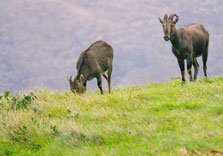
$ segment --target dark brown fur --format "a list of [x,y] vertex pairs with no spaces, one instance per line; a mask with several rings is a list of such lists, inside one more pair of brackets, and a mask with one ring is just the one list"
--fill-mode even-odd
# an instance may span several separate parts
[[102,80],[101,76],[103,76],[107,81],[108,85],[109,93],[111,92],[111,79],[112,69],[113,53],[113,49],[110,45],[103,41],[98,41],[94,43],[88,48],[88,49],[81,53],[78,60],[76,64],[76,68],[78,72],[77,76],[76,76],[73,81],[71,76],[69,80],[70,84],[70,88],[72,92],[83,93],[87,90],[86,89],[87,81],[96,78],[98,86],[101,92],[102,95],[103,93],[102,84]]
[[172,51],[176,57],[181,71],[182,81],[184,84],[185,80],[185,66],[184,61],[186,58],[188,73],[190,77],[190,81],[193,81],[191,69],[192,65],[194,66],[194,80],[196,80],[198,72],[199,65],[196,58],[200,56],[202,56],[203,62],[203,68],[204,74],[207,78],[207,64],[206,66],[208,55],[209,34],[202,25],[198,24],[191,24],[179,29],[180,30],[176,30],[175,25],[176,24],[178,20],[178,15],[174,14],[167,16],[165,13],[163,20],[159,19],[163,27],[164,34],[164,38],[166,41],[170,40],[172,45]]

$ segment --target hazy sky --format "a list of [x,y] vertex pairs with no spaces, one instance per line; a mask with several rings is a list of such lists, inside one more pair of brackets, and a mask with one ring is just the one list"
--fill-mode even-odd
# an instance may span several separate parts
[[[158,20],[159,16],[162,18],[165,13],[175,13],[179,15],[179,21],[177,24],[177,28],[181,27],[190,23],[202,23],[210,33],[210,41],[208,67],[208,74],[211,76],[223,74],[223,56],[222,41],[223,39],[222,30],[223,1],[219,0],[193,0],[189,1],[143,0],[74,0],[0,0],[0,91],[5,90],[24,90],[44,86],[55,89],[63,90],[69,88],[66,77],[76,73],[75,63],[81,51],[87,49],[90,44],[98,40],[104,40],[113,46],[115,55],[112,79],[113,85],[118,86],[140,84],[156,81],[164,81],[180,76],[180,71],[176,59],[171,51],[171,43],[163,41],[163,34],[161,25]],[[199,76],[203,76],[201,60],[199,59],[200,65]],[[89,84],[96,89],[96,81],[94,80]]]

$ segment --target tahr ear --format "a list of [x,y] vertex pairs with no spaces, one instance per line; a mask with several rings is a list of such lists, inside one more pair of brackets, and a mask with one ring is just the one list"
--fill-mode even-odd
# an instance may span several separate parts
[[163,20],[162,22],[161,18],[159,18],[160,23],[163,24]]
[[74,75],[69,76],[71,77],[67,77],[67,79],[71,84],[72,82],[72,76]]
[[179,16],[174,16],[176,17],[174,21],[173,21],[175,25],[178,21],[179,19]]

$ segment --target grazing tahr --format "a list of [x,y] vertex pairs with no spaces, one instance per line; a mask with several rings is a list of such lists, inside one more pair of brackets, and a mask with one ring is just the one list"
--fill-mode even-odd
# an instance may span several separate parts
[[111,93],[111,76],[112,72],[113,52],[113,48],[107,43],[103,41],[98,41],[94,43],[93,43],[88,49],[81,53],[76,64],[76,68],[78,71],[77,75],[73,80],[72,76],[68,79],[70,84],[70,88],[72,92],[77,93],[84,93],[86,90],[87,81],[96,78],[98,87],[100,90],[101,94],[103,94],[102,83],[102,75],[107,81],[108,85],[109,93]]
[[175,26],[175,25],[178,21],[179,17],[175,14],[173,14],[169,15],[165,14],[163,20],[159,19],[163,27],[164,36],[164,40],[167,41],[171,40],[170,41],[172,45],[172,51],[176,57],[177,58],[180,69],[181,70],[182,82],[185,83],[185,66],[184,61],[186,58],[188,73],[191,81],[193,80],[192,75],[191,68],[193,64],[194,68],[194,80],[198,79],[197,78],[198,71],[199,65],[196,58],[200,56],[202,56],[203,64],[203,69],[205,77],[207,77],[207,66],[208,50],[209,38],[209,34],[201,24],[191,24],[179,29],[178,31]]

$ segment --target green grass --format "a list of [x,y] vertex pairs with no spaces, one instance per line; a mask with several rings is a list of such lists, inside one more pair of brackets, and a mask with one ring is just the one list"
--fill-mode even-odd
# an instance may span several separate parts
[[180,155],[184,153],[191,155],[199,155],[219,153],[223,153],[223,76],[207,79],[202,79],[192,83],[188,82],[182,86],[180,80],[175,80],[163,83],[153,83],[142,86],[138,86],[122,88],[114,88],[112,94],[105,93],[102,97],[99,92],[88,92],[83,95],[74,95],[70,91],[58,92],[44,89],[35,91],[31,94],[15,96],[8,93],[1,94],[0,103],[0,155],[33,155],[46,156],[51,155],[55,156],[68,155],[134,155]]

